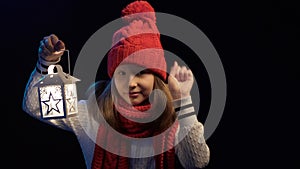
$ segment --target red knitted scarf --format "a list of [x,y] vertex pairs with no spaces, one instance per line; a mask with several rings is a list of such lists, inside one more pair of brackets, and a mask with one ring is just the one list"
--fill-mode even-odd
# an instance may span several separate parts
[[[94,155],[92,163],[92,169],[129,169],[129,158],[117,155],[106,150],[98,145],[106,145],[110,144],[112,148],[115,147],[117,152],[130,152],[130,146],[126,143],[125,139],[116,138],[113,132],[104,125],[100,124],[97,135],[97,143],[101,144],[95,144]],[[124,102],[118,103],[117,110],[123,113],[118,113],[118,117],[121,131],[117,131],[127,136],[135,138],[144,138],[153,136],[159,134],[154,132],[155,127],[149,123],[139,123],[128,119],[139,119],[148,118],[152,114],[144,112],[150,108],[150,104],[141,106],[130,106]],[[176,120],[175,123],[169,131],[163,133],[163,136],[158,139],[154,139],[153,143],[153,147],[155,152],[162,152],[154,156],[155,160],[155,165],[157,169],[169,168],[171,169],[175,167],[175,152],[174,145],[175,135],[178,125]],[[167,150],[165,152],[162,150]]]

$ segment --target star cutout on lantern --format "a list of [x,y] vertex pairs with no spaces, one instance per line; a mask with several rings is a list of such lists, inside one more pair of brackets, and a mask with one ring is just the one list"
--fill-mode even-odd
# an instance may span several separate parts
[[53,110],[57,111],[59,114],[60,112],[57,106],[57,104],[62,100],[60,99],[54,99],[54,98],[51,92],[50,91],[49,100],[43,101],[42,102],[47,105],[48,109],[47,110],[47,115]]

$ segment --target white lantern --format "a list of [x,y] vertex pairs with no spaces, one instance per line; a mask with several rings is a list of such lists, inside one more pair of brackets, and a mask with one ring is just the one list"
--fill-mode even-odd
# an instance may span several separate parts
[[[71,115],[78,113],[77,102],[77,95],[76,82],[80,80],[68,74],[64,73],[60,65],[50,65],[48,68],[48,74],[43,77],[36,85],[38,88],[39,103],[40,107],[41,116],[43,119],[64,118]],[[54,68],[56,68],[58,72],[54,73]]]

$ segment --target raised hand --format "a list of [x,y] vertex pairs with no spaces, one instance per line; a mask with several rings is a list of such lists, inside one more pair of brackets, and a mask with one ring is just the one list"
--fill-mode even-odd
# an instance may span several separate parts
[[177,62],[175,61],[170,71],[170,75],[168,78],[168,85],[170,90],[173,97],[173,99],[177,99],[185,97],[190,96],[190,92],[194,82],[194,79],[192,71],[185,66],[179,66]]
[[63,55],[63,51],[65,50],[65,45],[63,41],[59,40],[57,36],[53,34],[50,35],[45,37],[40,42],[40,44],[38,52],[38,56],[42,59],[46,60],[47,61],[55,61],[59,60],[62,55]]

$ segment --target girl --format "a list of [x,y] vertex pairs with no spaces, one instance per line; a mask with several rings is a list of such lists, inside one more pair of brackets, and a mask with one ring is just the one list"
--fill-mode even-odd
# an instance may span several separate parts
[[99,81],[92,86],[89,99],[78,101],[78,114],[62,119],[43,120],[40,115],[36,89],[32,86],[41,78],[40,72],[46,72],[49,65],[58,63],[66,45],[54,34],[44,37],[40,44],[38,62],[27,84],[23,102],[23,110],[36,118],[50,124],[73,132],[77,137],[83,152],[87,168],[99,169],[106,168],[175,168],[176,154],[181,165],[186,168],[203,168],[209,163],[210,153],[203,135],[203,125],[198,121],[192,105],[190,93],[194,80],[192,72],[184,66],[179,66],[175,61],[168,77],[166,62],[160,40],[160,35],[156,26],[156,20],[154,10],[147,1],[136,1],[127,5],[122,11],[122,17],[127,24],[113,34],[112,47],[108,54],[107,71],[110,78],[108,81]]

